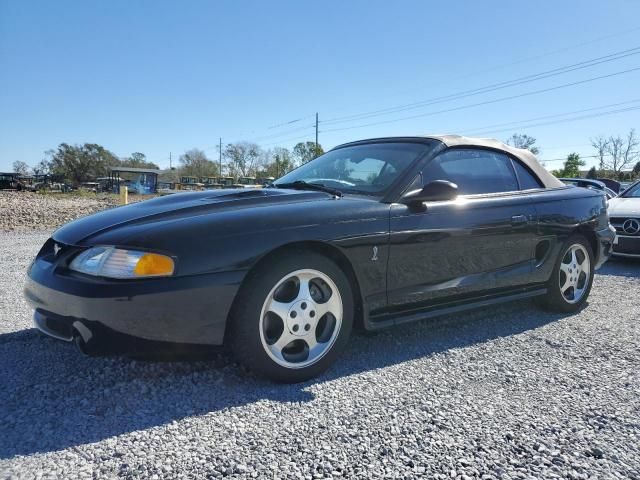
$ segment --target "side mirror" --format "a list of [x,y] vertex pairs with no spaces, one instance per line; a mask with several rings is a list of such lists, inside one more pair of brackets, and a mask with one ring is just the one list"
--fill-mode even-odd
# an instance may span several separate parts
[[458,186],[454,183],[444,180],[436,180],[427,184],[421,189],[412,191],[405,194],[402,199],[401,202],[408,205],[416,204],[420,204],[427,201],[445,201],[455,199],[458,195]]

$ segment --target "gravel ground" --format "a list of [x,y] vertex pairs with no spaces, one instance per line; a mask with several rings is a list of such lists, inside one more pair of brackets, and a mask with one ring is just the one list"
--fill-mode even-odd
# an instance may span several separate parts
[[168,363],[139,361],[123,358],[84,358],[70,345],[40,336],[31,326],[31,313],[20,295],[26,266],[48,234],[0,233],[0,471],[3,476],[26,478],[212,478],[225,476],[264,478],[375,477],[396,478],[570,478],[574,479],[603,478],[640,479],[640,262],[609,261],[596,278],[589,305],[577,315],[562,316],[538,311],[527,301],[388,330],[373,336],[356,334],[345,354],[330,372],[314,381],[292,386],[273,385],[248,375],[221,353],[205,359]]
[[[74,193],[70,194],[52,193],[46,194],[26,192],[0,191],[0,231],[25,231],[40,230],[56,228],[72,220],[101,210],[119,205],[118,196],[111,194]],[[129,195],[129,202],[135,202],[149,198],[149,196]]]

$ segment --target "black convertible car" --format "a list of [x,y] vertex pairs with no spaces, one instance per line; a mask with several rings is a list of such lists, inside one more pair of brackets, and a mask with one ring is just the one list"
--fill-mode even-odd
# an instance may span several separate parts
[[345,346],[354,325],[370,330],[479,306],[532,297],[547,308],[567,313],[582,307],[588,296],[596,269],[608,258],[615,233],[609,223],[603,192],[566,186],[546,171],[531,153],[491,140],[449,136],[376,138],[341,145],[275,181],[271,188],[208,191],[177,194],[100,212],[63,226],[45,243],[29,270],[25,295],[35,309],[35,325],[50,336],[76,342],[84,352],[99,352],[103,346],[125,345],[122,339],[136,338],[181,344],[228,345],[239,360],[252,369],[275,380],[294,383],[315,376],[328,367]]

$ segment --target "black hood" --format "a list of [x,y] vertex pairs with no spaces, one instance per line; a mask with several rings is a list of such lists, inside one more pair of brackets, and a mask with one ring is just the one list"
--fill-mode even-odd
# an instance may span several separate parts
[[79,219],[65,225],[56,231],[53,236],[56,241],[70,245],[80,245],[90,241],[92,237],[117,229],[205,215],[233,210],[253,209],[274,205],[291,204],[303,202],[314,202],[332,200],[333,196],[327,193],[284,189],[270,188],[266,189],[228,189],[200,192],[178,193],[103,211]]

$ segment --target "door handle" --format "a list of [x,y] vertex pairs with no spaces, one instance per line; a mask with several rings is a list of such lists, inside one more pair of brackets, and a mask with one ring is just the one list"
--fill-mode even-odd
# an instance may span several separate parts
[[511,224],[514,225],[522,225],[527,223],[528,219],[526,215],[515,215],[511,217]]

